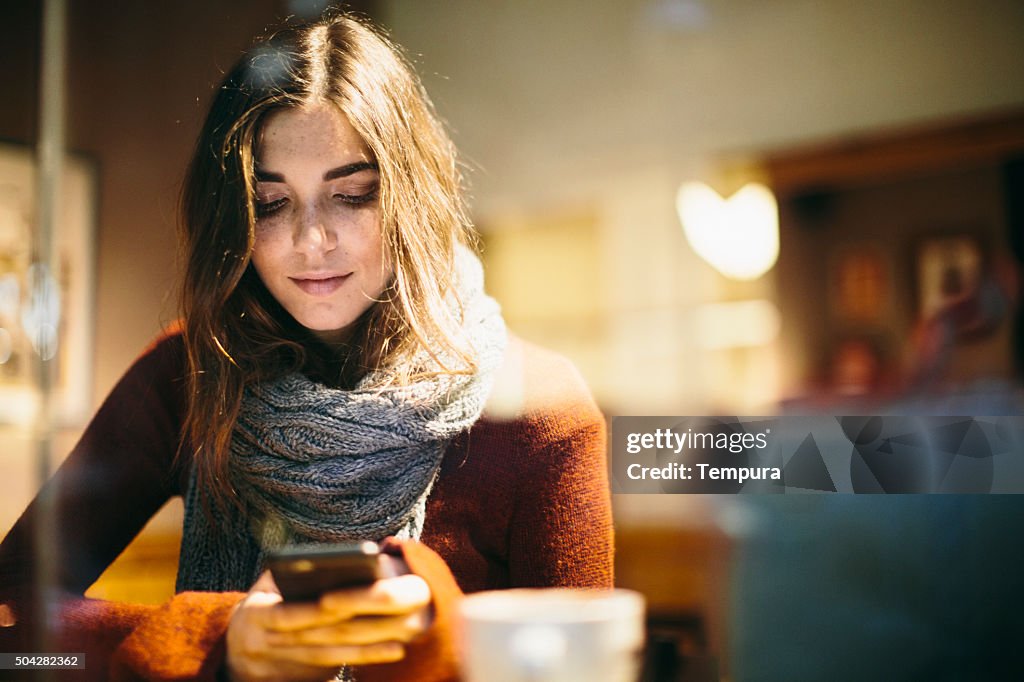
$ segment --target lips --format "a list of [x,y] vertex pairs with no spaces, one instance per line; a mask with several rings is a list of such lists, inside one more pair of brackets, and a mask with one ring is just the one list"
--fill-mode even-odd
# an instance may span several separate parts
[[350,275],[345,275],[322,277],[296,277],[290,278],[301,290],[307,294],[314,296],[327,296],[335,292],[344,282]]

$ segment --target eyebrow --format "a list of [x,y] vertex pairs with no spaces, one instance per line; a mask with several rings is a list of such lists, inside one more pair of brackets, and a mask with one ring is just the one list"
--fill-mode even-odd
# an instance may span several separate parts
[[[331,169],[325,172],[322,180],[327,181],[348,176],[364,170],[378,170],[378,164],[374,162],[361,161],[348,164]],[[255,171],[255,178],[257,181],[270,182],[285,182],[284,174],[262,170],[258,168]]]

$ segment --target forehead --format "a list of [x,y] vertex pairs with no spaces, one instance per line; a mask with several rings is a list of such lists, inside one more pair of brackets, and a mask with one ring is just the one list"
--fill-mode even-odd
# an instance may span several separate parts
[[372,156],[367,146],[345,116],[337,107],[330,104],[318,104],[278,110],[270,113],[262,125],[256,152],[259,166],[272,170],[278,165],[300,161],[331,164],[348,163],[361,160],[372,161]]

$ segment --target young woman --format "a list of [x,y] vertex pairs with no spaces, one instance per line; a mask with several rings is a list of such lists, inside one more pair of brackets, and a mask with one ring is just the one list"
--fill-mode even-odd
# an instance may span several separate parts
[[[70,457],[0,545],[4,611],[15,626],[1,629],[0,651],[25,650],[43,498],[55,505],[58,584],[64,595],[48,628],[62,651],[87,651],[87,676],[102,679],[329,679],[339,674],[364,680],[443,680],[457,676],[451,616],[461,592],[518,586],[610,586],[612,545],[602,417],[570,363],[508,335],[496,303],[486,295],[462,198],[456,154],[410,67],[386,39],[363,22],[337,15],[277,33],[248,52],[218,89],[192,159],[183,194],[185,269],[181,328],[157,340],[131,367],[98,412]],[[80,596],[170,496],[186,501],[176,597],[161,607],[94,602]],[[385,541],[382,577],[369,587],[332,591],[313,603],[284,603],[263,563],[268,552],[283,545],[368,540]]]

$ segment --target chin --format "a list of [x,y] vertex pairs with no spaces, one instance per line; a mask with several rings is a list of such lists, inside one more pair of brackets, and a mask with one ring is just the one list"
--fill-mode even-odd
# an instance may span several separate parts
[[352,328],[370,308],[360,310],[332,311],[308,311],[312,314],[300,315],[292,314],[293,319],[307,331],[319,337],[334,335],[343,335]]
[[324,340],[328,340],[327,337],[338,336],[345,336],[355,322],[355,318],[351,319],[347,318],[343,320],[333,320],[329,321],[319,320],[305,320],[297,319],[300,325],[305,328],[308,332]]

